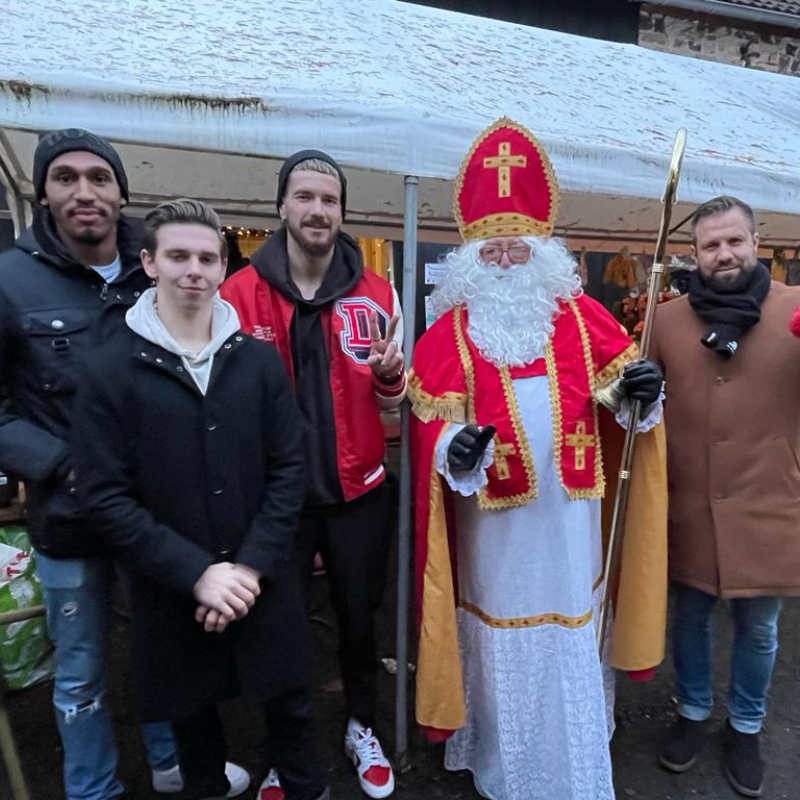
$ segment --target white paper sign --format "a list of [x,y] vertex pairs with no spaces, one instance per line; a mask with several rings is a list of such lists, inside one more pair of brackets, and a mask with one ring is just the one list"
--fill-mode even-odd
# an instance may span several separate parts
[[434,323],[436,318],[435,318],[432,305],[431,298],[429,295],[424,298],[425,302],[425,317],[426,329],[430,327]]
[[425,263],[425,285],[436,285],[444,274],[447,272],[448,266],[446,263]]

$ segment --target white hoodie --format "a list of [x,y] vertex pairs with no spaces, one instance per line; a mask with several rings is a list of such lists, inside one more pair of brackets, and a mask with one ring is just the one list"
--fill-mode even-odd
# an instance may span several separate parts
[[240,329],[238,316],[233,306],[215,294],[212,300],[212,312],[211,339],[199,353],[193,353],[180,346],[166,328],[157,313],[157,288],[149,288],[141,296],[137,302],[126,314],[126,323],[134,332],[154,344],[180,357],[184,366],[192,377],[202,394],[206,394],[214,356],[228,338]]

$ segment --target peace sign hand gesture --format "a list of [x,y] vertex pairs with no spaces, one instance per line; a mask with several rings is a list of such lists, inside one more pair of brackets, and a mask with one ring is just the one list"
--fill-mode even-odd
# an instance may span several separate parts
[[370,354],[367,361],[373,372],[382,382],[392,383],[400,377],[403,371],[404,361],[402,353],[397,343],[394,339],[395,333],[400,320],[399,315],[393,316],[388,324],[385,337],[381,339],[377,312],[373,311],[370,315],[370,327],[371,339]]

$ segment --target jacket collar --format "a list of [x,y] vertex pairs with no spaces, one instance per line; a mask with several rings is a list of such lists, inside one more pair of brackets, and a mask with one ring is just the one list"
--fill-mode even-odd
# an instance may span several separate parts
[[364,269],[361,251],[356,241],[343,231],[339,231],[335,240],[333,258],[321,286],[313,300],[304,299],[291,278],[288,260],[287,229],[283,227],[276,231],[252,257],[252,264],[257,273],[293,303],[318,308],[330,304],[349,293],[362,277]]
[[[72,271],[79,270],[85,273],[89,266],[78,259],[60,239],[51,213],[46,208],[38,207],[34,209],[34,218],[32,226],[25,230],[15,242],[16,247],[51,264],[59,269]],[[118,223],[117,234],[117,243],[121,264],[121,271],[114,283],[122,282],[131,274],[141,269],[140,253],[142,244],[139,224],[121,215]]]
[[[158,370],[183,384],[201,397],[203,396],[187,369],[183,365],[181,357],[146,339],[138,334],[134,334],[134,344],[130,355],[136,361],[154,369]],[[230,355],[243,346],[249,338],[239,330],[226,339],[215,355],[211,376],[206,394],[210,393],[220,373],[228,362]]]

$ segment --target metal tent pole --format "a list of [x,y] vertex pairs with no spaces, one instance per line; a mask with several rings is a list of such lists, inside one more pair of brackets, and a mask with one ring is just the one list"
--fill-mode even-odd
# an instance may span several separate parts
[[[396,726],[396,738],[395,759],[398,770],[402,771],[408,768],[408,723],[407,706],[408,684],[408,626],[410,589],[411,535],[411,482],[409,440],[409,405],[404,403],[401,409],[399,504],[397,600],[397,625],[396,654],[397,661],[395,722]],[[403,272],[402,305],[404,324],[403,350],[407,365],[410,365],[415,336],[417,233],[418,177],[405,176]]]

